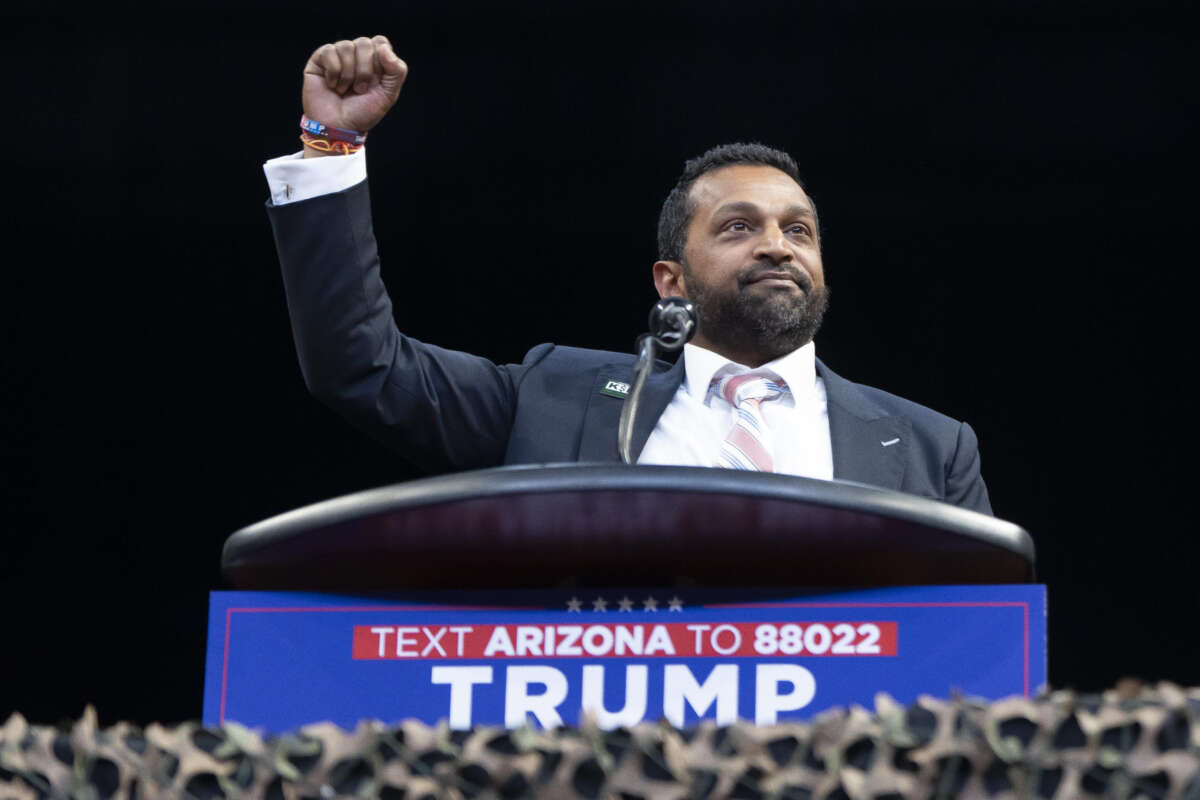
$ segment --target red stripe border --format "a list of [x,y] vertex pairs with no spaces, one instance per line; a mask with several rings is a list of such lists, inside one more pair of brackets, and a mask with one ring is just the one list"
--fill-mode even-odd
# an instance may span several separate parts
[[[841,608],[932,608],[1009,607],[1022,609],[1023,627],[1023,694],[1030,697],[1029,676],[1030,669],[1029,656],[1030,646],[1029,615],[1029,603],[1024,601],[973,601],[913,602],[898,601],[894,602],[804,602],[707,604],[698,607],[709,609]],[[231,607],[226,609],[225,616],[224,646],[220,697],[219,724],[225,723],[230,633],[233,613],[325,612],[330,613],[364,611],[493,611],[548,610],[541,606],[513,606],[509,607],[442,605],[400,605],[394,606],[270,607]]]

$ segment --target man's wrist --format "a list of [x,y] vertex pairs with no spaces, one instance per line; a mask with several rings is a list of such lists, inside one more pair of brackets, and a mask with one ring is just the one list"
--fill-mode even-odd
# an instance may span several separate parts
[[367,138],[366,133],[333,126],[311,119],[303,113],[300,120],[301,140],[305,158],[334,154],[347,155],[358,151],[364,146]]

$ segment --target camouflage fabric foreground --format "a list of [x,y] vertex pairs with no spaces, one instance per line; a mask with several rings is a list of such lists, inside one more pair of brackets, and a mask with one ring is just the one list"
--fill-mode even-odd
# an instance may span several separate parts
[[182,797],[327,798],[339,797],[426,798],[826,798],[1037,797],[1200,798],[1200,689],[1163,684],[1150,688],[1130,683],[1098,696],[1056,692],[1036,700],[1017,698],[993,703],[923,699],[907,709],[880,695],[874,713],[860,708],[823,713],[809,723],[768,727],[703,725],[689,732],[654,724],[606,732],[591,728],[548,731],[484,729],[458,732],[411,723],[392,727],[365,721],[352,733],[327,725],[310,725],[292,736],[265,739],[235,724],[210,730],[193,723],[140,729],[125,722],[100,730],[91,709],[69,730],[32,725],[14,714],[0,731],[0,798]]

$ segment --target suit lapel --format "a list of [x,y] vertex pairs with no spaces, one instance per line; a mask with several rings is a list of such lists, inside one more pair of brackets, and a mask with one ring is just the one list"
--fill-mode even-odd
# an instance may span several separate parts
[[[835,479],[852,481],[898,490],[902,485],[912,434],[909,420],[891,415],[871,401],[858,387],[834,373],[818,359],[815,365],[826,389]],[[580,442],[579,461],[618,462],[617,429],[623,400],[602,392],[610,380],[632,384],[632,364],[613,364],[603,365],[597,372],[591,389]],[[658,361],[647,381],[634,432],[633,453],[639,456],[658,420],[676,392],[684,377],[684,360],[681,356],[672,367]]]
[[[579,455],[579,461],[619,461],[617,430],[623,399],[603,393],[604,387],[612,380],[632,384],[632,365],[610,364],[601,368],[596,375],[584,420]],[[654,427],[682,381],[684,360],[681,356],[672,367],[663,362],[656,362],[653,370],[647,379],[634,427],[633,450],[635,457],[640,454]]]
[[838,376],[817,360],[817,370],[826,388],[835,479],[853,481],[898,490],[903,480],[911,437],[911,426],[907,419],[889,415],[877,406],[852,383]]

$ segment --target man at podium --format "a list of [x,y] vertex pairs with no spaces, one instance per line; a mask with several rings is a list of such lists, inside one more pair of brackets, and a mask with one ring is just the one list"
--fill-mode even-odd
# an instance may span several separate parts
[[[723,467],[853,481],[889,488],[991,514],[975,436],[969,425],[888,393],[844,380],[816,358],[814,340],[827,304],[817,214],[790,155],[759,144],[731,144],[714,148],[689,162],[663,205],[658,228],[659,257],[650,270],[659,295],[689,298],[700,311],[699,331],[673,367],[663,364],[648,378],[632,449],[638,463]],[[617,424],[632,375],[634,356],[544,344],[530,350],[521,364],[497,365],[484,358],[423,343],[399,333],[381,276],[366,179],[365,137],[396,102],[408,70],[384,36],[327,43],[314,51],[303,71],[302,152],[269,160],[264,167],[271,193],[268,209],[279,253],[295,339],[306,384],[315,396],[425,470],[440,472],[522,463],[618,460]]]

